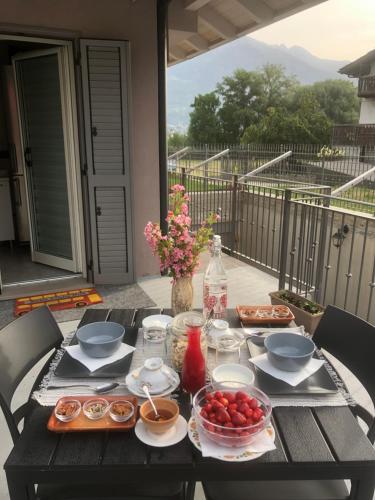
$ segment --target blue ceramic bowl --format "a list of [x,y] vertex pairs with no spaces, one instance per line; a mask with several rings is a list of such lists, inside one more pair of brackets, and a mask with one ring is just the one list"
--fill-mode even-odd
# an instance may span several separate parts
[[270,363],[274,365],[278,369],[291,372],[296,372],[303,368],[311,359],[316,348],[314,342],[310,339],[301,335],[287,332],[280,332],[271,335],[264,339],[264,343]]
[[121,345],[125,331],[123,326],[114,322],[96,322],[94,323],[88,324],[78,329],[76,336],[82,351],[87,355],[94,358],[101,358],[111,356]]

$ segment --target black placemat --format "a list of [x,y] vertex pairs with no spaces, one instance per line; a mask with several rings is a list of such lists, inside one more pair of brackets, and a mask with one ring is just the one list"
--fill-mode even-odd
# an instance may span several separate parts
[[[255,377],[254,385],[270,396],[291,395],[325,394],[336,393],[338,389],[324,365],[316,372],[298,385],[294,387],[283,381],[279,380],[264,372],[254,365],[251,365],[254,371]],[[250,355],[252,357],[265,353],[265,348],[255,345],[248,337],[247,342]]]
[[[88,377],[109,378],[113,378],[127,375],[129,371],[132,359],[133,353],[128,354],[123,358],[109,365],[104,366],[95,371],[90,372],[89,369],[78,361],[74,359],[66,352],[65,352],[55,370],[55,376],[63,378],[81,378]],[[138,327],[125,327],[125,334],[122,342],[132,346],[135,346],[138,334]],[[74,336],[70,344],[71,345],[77,344],[76,336]]]

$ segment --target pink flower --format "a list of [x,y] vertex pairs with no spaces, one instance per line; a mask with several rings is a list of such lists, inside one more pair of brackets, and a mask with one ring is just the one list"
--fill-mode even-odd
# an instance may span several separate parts
[[189,211],[188,205],[186,203],[182,203],[181,206],[181,210],[184,215],[188,215]]
[[191,219],[189,216],[189,208],[188,203],[190,200],[189,194],[184,193],[185,189],[182,185],[177,184],[171,187],[171,193],[169,199],[171,208],[168,212],[166,219],[168,226],[168,230],[167,234],[162,234],[159,224],[150,222],[147,223],[144,230],[144,234],[153,254],[159,258],[161,271],[167,270],[169,275],[175,280],[184,276],[192,276],[199,265],[198,258],[200,252],[208,245],[212,231],[212,225],[219,218],[214,214],[209,214],[206,220],[203,221],[197,231],[191,232]]
[[170,189],[172,193],[182,192],[185,191],[185,187],[182,185],[177,184],[172,186],[171,187]]

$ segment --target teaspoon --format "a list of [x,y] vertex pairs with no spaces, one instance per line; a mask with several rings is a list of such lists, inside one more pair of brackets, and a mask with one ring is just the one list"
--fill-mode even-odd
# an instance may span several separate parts
[[142,389],[144,393],[145,393],[151,405],[155,415],[155,420],[158,421],[161,417],[157,410],[149,392],[149,389],[147,385],[146,384],[142,386]]
[[54,390],[70,388],[78,388],[80,387],[89,388],[98,394],[103,394],[109,392],[114,389],[120,386],[126,386],[126,384],[122,384],[115,382],[111,382],[107,383],[104,383],[95,387],[92,386],[87,384],[83,384],[59,385],[51,385],[47,387],[47,390]]

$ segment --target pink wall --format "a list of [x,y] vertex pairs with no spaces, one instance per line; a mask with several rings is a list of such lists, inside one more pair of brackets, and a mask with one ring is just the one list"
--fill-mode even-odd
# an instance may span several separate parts
[[148,220],[159,221],[159,185],[158,168],[157,51],[156,0],[5,0],[0,3],[0,24],[8,23],[27,26],[76,31],[79,38],[95,38],[129,40],[131,45],[132,99],[132,109],[133,171],[132,175],[133,187],[133,201],[134,253],[136,277],[158,273],[158,268],[144,240],[143,229]]

